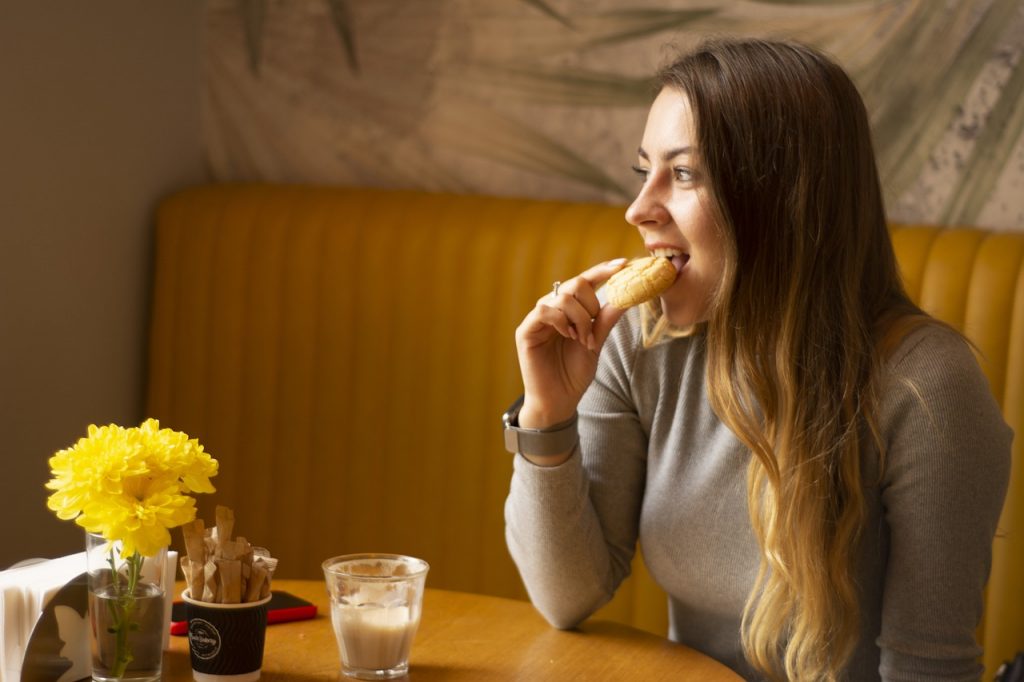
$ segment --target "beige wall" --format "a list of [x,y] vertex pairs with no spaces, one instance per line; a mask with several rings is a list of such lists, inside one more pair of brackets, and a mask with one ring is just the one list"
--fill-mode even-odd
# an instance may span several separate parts
[[55,556],[81,550],[82,531],[71,522],[59,522],[45,507],[48,456],[83,435],[88,423],[136,423],[141,417],[144,351],[149,290],[152,213],[157,200],[174,189],[205,180],[199,117],[202,0],[13,0],[4,4],[0,30],[0,286],[0,568],[30,556]]

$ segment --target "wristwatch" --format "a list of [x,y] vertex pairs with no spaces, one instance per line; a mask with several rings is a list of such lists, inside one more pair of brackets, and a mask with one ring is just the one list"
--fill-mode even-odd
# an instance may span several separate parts
[[505,446],[506,450],[513,454],[520,453],[539,456],[547,456],[559,454],[569,451],[576,443],[578,438],[577,427],[577,415],[575,414],[568,420],[543,429],[522,428],[518,424],[519,413],[523,405],[524,397],[521,395],[502,416]]

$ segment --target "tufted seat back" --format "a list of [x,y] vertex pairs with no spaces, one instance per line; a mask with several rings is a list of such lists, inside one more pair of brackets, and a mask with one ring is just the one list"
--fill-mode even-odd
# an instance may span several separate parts
[[[235,508],[238,532],[280,557],[280,576],[318,578],[321,560],[336,554],[361,551],[403,552],[420,556],[431,564],[430,586],[516,597],[526,596],[503,542],[503,504],[511,473],[511,458],[503,451],[498,416],[521,389],[514,348],[514,327],[551,282],[605,259],[636,254],[640,244],[621,207],[404,191],[265,185],[219,185],[194,188],[167,198],[158,213],[146,413],[199,439],[221,464],[216,496],[200,496],[200,514],[211,520],[214,502]],[[977,230],[894,226],[895,247],[910,291],[924,308],[964,330],[977,347],[994,392],[1017,435],[1024,431],[1024,234],[996,234]],[[988,669],[1024,644],[1024,437],[1015,439],[1013,480],[996,544],[983,631]],[[665,598],[637,560],[633,576],[601,614],[661,633],[666,631]]]

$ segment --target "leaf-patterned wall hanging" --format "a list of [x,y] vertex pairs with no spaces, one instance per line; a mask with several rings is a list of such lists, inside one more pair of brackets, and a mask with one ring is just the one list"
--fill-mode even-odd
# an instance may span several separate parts
[[832,53],[846,66],[863,93],[873,123],[880,168],[892,218],[912,222],[983,223],[995,227],[1024,229],[1024,143],[1020,76],[1024,36],[1024,0],[965,0],[951,4],[926,0],[576,0],[332,0],[304,3],[261,0],[209,0],[207,6],[205,129],[211,168],[217,178],[405,187],[622,203],[635,186],[629,170],[652,94],[650,75],[671,56],[710,35],[778,36],[802,40]]

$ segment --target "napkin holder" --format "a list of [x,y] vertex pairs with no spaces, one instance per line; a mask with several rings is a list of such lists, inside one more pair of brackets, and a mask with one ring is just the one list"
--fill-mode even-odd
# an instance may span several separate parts
[[[0,649],[0,682],[32,682],[43,681],[69,682],[91,676],[86,565],[86,553],[80,553],[0,571]],[[168,649],[171,606],[174,598],[177,552],[168,550],[164,581],[167,618],[164,631],[164,648]]]

